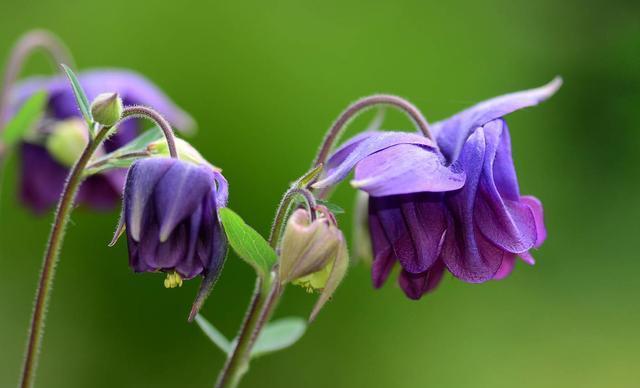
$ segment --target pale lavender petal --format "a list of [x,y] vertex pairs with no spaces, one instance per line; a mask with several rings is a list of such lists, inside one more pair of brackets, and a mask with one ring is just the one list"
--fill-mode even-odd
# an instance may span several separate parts
[[525,203],[531,210],[533,214],[535,222],[536,228],[536,240],[534,245],[534,249],[540,247],[547,238],[547,233],[544,221],[543,208],[542,204],[540,200],[533,196],[521,196],[521,202]]
[[431,129],[442,152],[450,161],[456,160],[467,138],[473,130],[493,120],[504,116],[517,110],[536,105],[552,96],[558,90],[562,83],[561,78],[557,77],[548,84],[538,88],[509,94],[497,97],[478,104],[447,119],[433,124]]
[[374,197],[425,192],[442,192],[456,190],[464,186],[465,174],[455,166],[447,167],[443,158],[433,149],[411,144],[398,144],[375,153],[365,158],[357,164],[355,171],[355,179],[351,182],[352,186],[366,192]]
[[[433,142],[424,136],[412,133],[400,132],[374,132],[374,134],[366,137],[365,139],[352,142],[348,142],[346,148],[350,150],[347,157],[341,148],[334,154],[337,155],[334,161],[332,156],[326,164],[332,168],[327,168],[325,177],[313,185],[314,188],[325,188],[336,184],[345,178],[358,162],[372,154],[398,144],[415,144],[434,149]],[[358,143],[351,151],[351,145]]]

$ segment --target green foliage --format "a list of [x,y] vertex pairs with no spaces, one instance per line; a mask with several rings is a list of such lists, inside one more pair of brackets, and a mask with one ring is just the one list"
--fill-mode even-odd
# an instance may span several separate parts
[[[267,324],[263,329],[255,343],[250,356],[254,358],[285,349],[295,344],[305,333],[307,325],[304,319],[297,317],[286,317]],[[237,342],[236,338],[232,343],[212,324],[201,315],[197,315],[195,321],[204,333],[211,341],[215,345],[225,354],[230,354]]]
[[238,256],[254,268],[258,274],[264,278],[268,277],[269,272],[277,260],[277,256],[275,252],[264,238],[250,226],[245,223],[243,219],[229,208],[224,208],[220,210],[220,217],[231,246]]
[[17,113],[6,125],[4,129],[0,134],[2,142],[9,147],[13,146],[23,138],[31,127],[40,119],[44,111],[47,102],[48,94],[44,91],[40,91],[33,94],[21,107]]
[[83,117],[91,129],[94,121],[91,113],[90,104],[86,95],[74,72],[70,68],[64,64],[61,64],[65,73],[70,81],[73,92]]

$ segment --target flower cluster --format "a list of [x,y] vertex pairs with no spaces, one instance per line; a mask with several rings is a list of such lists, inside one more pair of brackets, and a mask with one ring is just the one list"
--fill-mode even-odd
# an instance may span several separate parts
[[372,268],[373,285],[377,288],[384,284],[396,263],[400,264],[399,284],[409,298],[417,299],[437,286],[446,270],[465,282],[478,283],[507,276],[513,268],[517,255],[530,264],[535,263],[529,250],[539,247],[546,238],[541,202],[530,196],[521,196],[512,159],[509,131],[503,116],[519,109],[534,105],[550,97],[561,86],[558,79],[540,88],[498,97],[479,104],[433,126],[434,140],[412,133],[370,131],[353,138],[335,151],[328,161],[326,176],[315,184],[315,188],[327,188],[344,179],[353,168],[355,177],[351,184],[369,195],[368,222],[374,257]]
[[[24,80],[15,87],[12,94],[12,110],[16,111],[30,96],[41,90],[45,90],[48,95],[46,114],[37,127],[37,132],[29,135],[20,146],[21,169],[20,178],[20,197],[25,204],[37,213],[42,213],[52,208],[58,200],[70,167],[73,163],[88,140],[86,125],[82,119],[72,90],[67,80],[62,75],[53,77],[34,77]],[[193,120],[170,100],[165,94],[144,77],[131,71],[111,69],[89,71],[79,74],[78,78],[88,97],[93,99],[106,91],[116,92],[126,105],[145,105],[152,106],[166,117],[169,122],[179,129],[188,130],[193,127]],[[111,209],[117,205],[121,197],[126,170],[112,170],[89,177],[83,184],[78,195],[78,202],[96,209]],[[116,150],[135,138],[140,128],[140,123],[131,120],[122,124],[116,133],[105,141],[99,152],[106,153]]]

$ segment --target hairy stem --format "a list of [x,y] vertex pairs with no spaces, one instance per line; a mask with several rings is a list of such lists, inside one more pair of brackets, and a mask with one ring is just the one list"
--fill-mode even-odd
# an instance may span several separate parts
[[33,386],[42,339],[47,307],[49,301],[57,263],[62,245],[66,228],[73,206],[77,192],[82,180],[83,171],[93,154],[107,134],[110,128],[103,128],[98,133],[95,139],[89,142],[70,172],[61,195],[55,215],[54,221],[46,248],[36,294],[35,304],[32,316],[27,347],[22,371],[20,388],[29,388]]
[[24,64],[29,55],[38,49],[43,49],[51,59],[56,69],[60,63],[73,64],[73,60],[69,51],[59,38],[50,32],[45,30],[32,30],[21,37],[14,46],[9,57],[5,70],[2,87],[0,91],[0,131],[8,119],[8,104],[12,86],[17,79]]
[[[63,242],[67,224],[74,205],[76,195],[84,177],[84,172],[94,153],[105,139],[113,127],[102,127],[97,133],[94,139],[91,139],[70,171],[64,186],[55,215],[54,221],[46,248],[36,294],[35,304],[32,316],[27,347],[21,377],[20,388],[29,388],[33,386],[42,339],[47,308],[55,275],[55,269]],[[124,110],[123,117],[118,124],[130,117],[139,117],[150,118],[160,126],[166,139],[171,156],[177,158],[174,135],[171,127],[165,119],[153,109],[145,107],[132,107]]]
[[172,158],[178,158],[178,155],[176,147],[175,136],[173,130],[168,122],[160,113],[149,107],[143,106],[131,106],[124,108],[122,117],[115,126],[123,123],[123,122],[132,118],[142,118],[150,120],[159,126],[163,133],[167,142],[169,153]]
[[408,101],[398,96],[381,94],[365,97],[353,103],[343,111],[332,125],[327,132],[313,164],[315,166],[325,163],[335,143],[338,141],[341,134],[351,120],[358,114],[374,106],[381,105],[389,105],[394,106],[406,112],[425,136],[433,140],[427,121],[417,107]]

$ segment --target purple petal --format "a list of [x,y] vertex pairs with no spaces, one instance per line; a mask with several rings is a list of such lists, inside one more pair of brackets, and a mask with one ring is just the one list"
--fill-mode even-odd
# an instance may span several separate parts
[[493,278],[495,280],[501,280],[510,275],[515,265],[515,259],[516,259],[515,255],[511,256],[506,256],[503,260],[500,267],[496,273]]
[[504,252],[491,243],[481,234],[476,232],[474,220],[474,210],[476,199],[477,187],[480,179],[486,149],[484,131],[480,128],[471,135],[465,145],[460,157],[460,162],[467,175],[467,181],[464,187],[459,191],[448,195],[447,205],[449,209],[448,226],[442,250],[442,257],[446,266],[453,275],[467,282],[477,283],[489,280],[495,275],[503,260]]
[[157,183],[175,162],[171,159],[167,158],[145,158],[134,163],[129,170],[125,186],[124,211],[128,234],[130,234],[135,241],[140,241],[141,233],[144,226],[143,219],[150,216],[146,215],[148,202],[153,193]]
[[360,189],[375,197],[426,192],[440,192],[456,190],[464,186],[465,174],[456,167],[446,167],[444,159],[433,149],[410,144],[398,144],[375,153],[365,158],[356,166],[355,179],[351,183],[353,187]]
[[57,202],[67,175],[67,169],[62,166],[58,163],[50,156],[45,148],[41,146],[24,142],[21,147],[20,197],[23,202],[37,213],[41,214],[49,209]]
[[398,144],[414,144],[434,148],[433,142],[424,136],[412,133],[398,132],[370,132],[356,138],[347,142],[344,146],[337,150],[327,163],[326,176],[321,180],[317,182],[312,186],[315,188],[325,188],[336,184],[345,178],[358,162],[372,154]]
[[478,104],[447,119],[433,124],[431,129],[442,152],[450,161],[455,161],[467,138],[473,130],[493,120],[504,116],[517,110],[536,105],[552,96],[558,90],[562,83],[561,78],[557,77],[548,84],[538,88],[509,94],[494,98]]
[[[511,158],[504,156],[504,150],[498,150],[503,133],[504,121],[500,120],[495,120],[486,124],[483,128],[486,149],[484,154],[483,167],[476,199],[474,213],[476,225],[483,235],[494,244],[507,251],[513,253],[525,252],[534,246],[536,238],[536,227],[533,214],[529,206],[520,202],[515,179],[515,175]],[[503,179],[499,182],[504,186],[510,186],[506,191],[516,195],[515,200],[503,199],[494,177],[495,171]],[[500,166],[494,163],[497,159],[495,154],[499,151],[503,154]],[[507,175],[511,178],[504,179]]]
[[[394,254],[390,243],[385,234],[377,214],[375,211],[369,211],[369,226],[372,246],[374,256],[372,264],[372,280],[374,288],[379,288],[385,283],[393,268],[393,267],[397,260]],[[369,201],[369,206],[371,210],[371,201]]]
[[215,170],[214,174],[214,178],[216,183],[216,187],[215,191],[216,193],[214,199],[216,203],[216,207],[219,208],[226,207],[228,200],[228,183],[225,177],[219,172]]
[[405,270],[411,273],[418,273],[423,272],[430,268],[438,257],[446,224],[443,205],[440,197],[426,193],[422,194],[385,197],[370,197],[370,215],[374,214],[391,246],[394,256],[398,259]]
[[398,282],[401,288],[410,299],[417,300],[421,298],[425,294],[435,289],[439,284],[444,274],[445,266],[441,260],[436,262],[432,268],[420,274],[412,274],[403,270],[399,275]]
[[160,240],[165,241],[177,225],[194,212],[214,186],[215,177],[211,169],[206,166],[197,166],[187,162],[175,161],[157,184],[154,195],[157,214],[161,226],[160,231]]
[[530,196],[522,196],[520,201],[529,206],[533,214],[535,222],[536,228],[536,240],[534,245],[534,249],[540,247],[547,238],[547,233],[544,222],[543,210],[542,203],[536,197]]
[[[135,72],[121,69],[96,69],[79,73],[78,78],[90,101],[100,93],[109,92],[118,92],[126,105],[143,105],[150,106],[159,112],[171,123],[180,130],[189,131],[193,129],[194,123],[193,119],[176,105],[157,87],[145,77]],[[39,90],[47,90],[50,97],[50,106],[55,117],[61,119],[80,115],[70,86],[65,76],[57,76],[53,77],[38,77],[30,78],[18,84],[12,92],[12,104],[19,107],[29,96]]]

